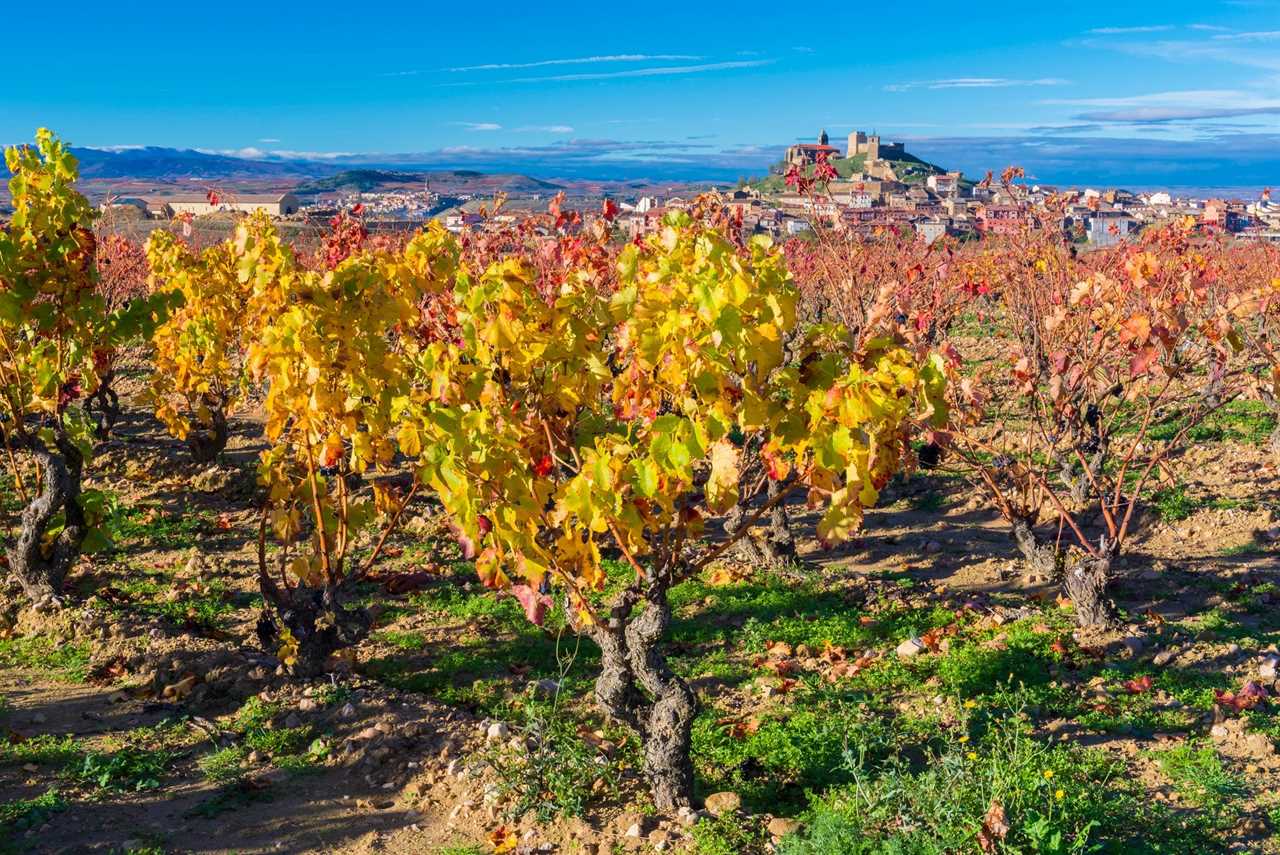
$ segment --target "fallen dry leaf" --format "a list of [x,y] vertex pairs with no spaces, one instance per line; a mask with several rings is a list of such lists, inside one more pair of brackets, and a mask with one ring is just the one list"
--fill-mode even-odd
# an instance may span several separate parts
[[193,674],[188,674],[176,683],[166,686],[162,692],[162,697],[171,700],[179,700],[184,698],[189,695],[196,684],[198,680],[197,675]]
[[977,836],[979,845],[984,853],[995,853],[1000,842],[1004,840],[1010,828],[1004,809],[1000,802],[992,800]]
[[513,851],[518,846],[518,838],[515,831],[504,825],[495,829],[488,834],[488,839],[495,855],[499,855]]
[[1132,694],[1142,694],[1150,691],[1153,685],[1153,678],[1149,675],[1144,675],[1138,678],[1126,681],[1122,685],[1125,690]]

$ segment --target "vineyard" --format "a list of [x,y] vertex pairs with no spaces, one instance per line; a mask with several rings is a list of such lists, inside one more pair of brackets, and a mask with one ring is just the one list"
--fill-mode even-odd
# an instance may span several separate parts
[[628,242],[614,233],[615,206],[571,212],[558,197],[545,214],[454,234],[434,223],[412,234],[370,236],[357,210],[338,215],[320,245],[295,246],[263,214],[239,218],[226,239],[198,239],[181,219],[139,240],[107,230],[76,187],[77,163],[60,139],[41,130],[35,144],[6,151],[14,213],[0,231],[0,852],[732,853],[1280,853],[1280,249],[1173,222],[1107,249],[1086,251],[1056,230],[1053,198],[1024,233],[930,245],[890,230],[867,238],[827,228],[781,243],[746,235],[713,194],[667,216],[657,233]]

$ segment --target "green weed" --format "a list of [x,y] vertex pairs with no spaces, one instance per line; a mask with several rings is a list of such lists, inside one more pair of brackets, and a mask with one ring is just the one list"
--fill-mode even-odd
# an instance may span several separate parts
[[37,764],[63,767],[82,757],[83,747],[71,736],[60,737],[49,734],[41,734],[18,742],[8,741],[0,742],[0,765]]
[[1154,754],[1163,773],[1169,778],[1180,795],[1191,803],[1201,808],[1223,828],[1232,827],[1238,814],[1238,800],[1249,793],[1243,780],[1225,769],[1217,753],[1211,745],[1200,746],[1188,743]]
[[139,791],[158,788],[162,779],[176,758],[174,753],[164,750],[152,750],[128,746],[112,751],[91,751],[86,753],[80,763],[70,768],[68,774],[72,780],[101,790],[120,791]]
[[38,670],[55,679],[70,683],[82,683],[87,679],[89,666],[89,645],[84,642],[56,641],[43,637],[23,637],[0,640],[0,667]]
[[56,789],[52,789],[40,796],[28,799],[22,799],[0,804],[0,853],[20,852],[12,838],[24,831],[41,826],[55,814],[67,808],[67,803]]
[[207,781],[219,784],[229,783],[239,779],[243,773],[242,762],[245,753],[243,748],[235,746],[228,746],[201,757],[197,762],[197,766]]

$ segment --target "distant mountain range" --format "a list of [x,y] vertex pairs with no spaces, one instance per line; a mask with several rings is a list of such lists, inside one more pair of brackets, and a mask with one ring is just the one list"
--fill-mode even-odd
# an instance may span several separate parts
[[559,191],[563,185],[518,174],[489,174],[468,170],[409,172],[368,169],[351,169],[307,181],[294,188],[295,193],[304,195],[344,191],[357,191],[364,192],[398,186],[420,188],[427,186],[440,191],[453,191],[464,188],[474,193],[501,192],[527,194]]
[[72,147],[72,153],[79,159],[81,178],[89,180],[127,179],[170,181],[187,179],[220,180],[246,178],[288,178],[301,179],[338,172],[345,167],[307,161],[279,160],[254,160],[197,151],[147,146],[134,148],[104,149]]
[[476,163],[474,168],[456,168],[442,156],[430,154],[348,155],[310,159],[267,155],[255,158],[188,149],[142,146],[107,148],[72,147],[72,153],[79,159],[82,186],[89,195],[144,195],[224,186],[275,192],[287,190],[305,195],[427,186],[440,193],[486,195],[501,192],[516,195],[552,194],[564,190],[570,195],[597,195],[601,193],[642,193],[688,186],[684,180],[668,178],[653,180],[631,176],[615,180],[593,175],[593,169],[579,174],[572,164],[564,164],[559,171],[572,177],[546,180],[511,170],[516,164],[499,161]]

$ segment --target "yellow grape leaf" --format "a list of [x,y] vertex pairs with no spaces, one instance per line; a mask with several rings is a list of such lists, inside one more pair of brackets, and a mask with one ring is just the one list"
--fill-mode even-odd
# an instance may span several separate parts
[[717,513],[722,513],[733,507],[739,499],[738,487],[739,469],[738,462],[740,451],[728,441],[722,440],[713,444],[710,451],[711,465],[711,474],[706,486],[706,494],[708,506]]
[[515,831],[505,826],[500,826],[488,834],[488,839],[495,855],[512,852],[518,846],[518,838]]

